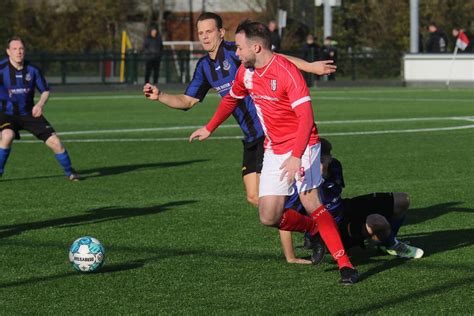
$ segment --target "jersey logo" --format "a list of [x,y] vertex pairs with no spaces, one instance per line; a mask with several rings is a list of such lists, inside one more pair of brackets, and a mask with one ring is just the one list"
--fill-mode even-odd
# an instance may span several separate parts
[[225,59],[223,62],[223,69],[226,71],[228,71],[231,67],[230,63]]
[[27,73],[25,76],[25,80],[27,81],[31,81],[31,77],[30,73]]
[[276,91],[277,89],[277,80],[275,79],[271,80],[270,79],[270,83],[271,89],[272,91]]

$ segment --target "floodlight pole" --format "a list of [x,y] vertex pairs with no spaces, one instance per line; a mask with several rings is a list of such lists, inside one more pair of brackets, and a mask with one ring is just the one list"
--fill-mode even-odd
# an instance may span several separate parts
[[332,36],[332,13],[330,0],[324,0],[324,38],[329,37],[327,36]]
[[418,53],[419,51],[419,0],[410,0],[410,53]]

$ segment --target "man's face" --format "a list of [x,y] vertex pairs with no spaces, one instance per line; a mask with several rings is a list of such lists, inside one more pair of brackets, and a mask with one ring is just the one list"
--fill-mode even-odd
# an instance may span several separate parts
[[436,26],[432,25],[431,24],[428,28],[430,33],[433,33],[437,31],[437,30]]
[[255,64],[256,60],[256,55],[254,47],[256,44],[251,41],[248,40],[243,32],[236,34],[235,39],[236,45],[237,47],[236,54],[239,58],[244,66],[244,67],[249,68],[253,68]]
[[272,21],[270,23],[269,21],[268,27],[271,32],[275,31],[276,29],[276,23]]
[[205,20],[197,22],[198,37],[200,42],[204,49],[208,52],[212,52],[218,49],[220,44],[223,39],[225,33],[224,29],[218,29],[216,23],[215,19],[209,19]]
[[152,29],[150,32],[150,35],[153,37],[157,37],[157,33],[158,33],[156,29]]
[[14,41],[11,41],[8,48],[7,49],[7,53],[10,59],[15,62],[18,63],[22,63],[24,59],[25,50],[24,46],[21,41],[16,40],[12,40]]

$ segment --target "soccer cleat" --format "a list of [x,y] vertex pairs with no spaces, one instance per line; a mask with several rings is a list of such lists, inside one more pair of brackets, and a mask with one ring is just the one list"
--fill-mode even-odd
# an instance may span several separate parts
[[313,251],[311,255],[311,261],[313,265],[317,265],[321,263],[324,258],[324,257],[326,250],[325,245],[322,241],[319,234],[317,234],[317,235],[310,239],[310,247]]
[[396,244],[390,248],[385,248],[386,252],[391,255],[396,256],[403,258],[413,258],[417,259],[422,257],[424,253],[422,249],[415,247],[399,241],[398,240]]
[[359,280],[359,275],[357,270],[353,268],[346,267],[342,267],[340,270],[341,278],[339,282],[340,284],[347,285],[351,285],[357,283]]
[[72,181],[79,181],[83,179],[74,169],[68,177],[69,180]]

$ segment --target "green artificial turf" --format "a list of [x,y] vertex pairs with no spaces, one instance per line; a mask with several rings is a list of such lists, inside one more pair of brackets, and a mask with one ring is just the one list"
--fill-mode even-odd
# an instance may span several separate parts
[[[260,225],[256,210],[247,204],[240,174],[242,143],[237,137],[242,134],[232,118],[207,141],[188,143],[185,139],[212,116],[219,99],[211,94],[193,110],[184,113],[144,100],[138,89],[136,94],[53,94],[44,114],[60,134],[69,151],[75,168],[86,178],[75,184],[66,180],[49,149],[26,134],[14,146],[0,184],[0,267],[0,314],[6,314],[241,314],[343,315],[350,314],[474,314],[474,245],[474,145],[474,90],[368,89],[319,89],[312,91],[316,119],[320,133],[332,142],[334,155],[343,163],[346,183],[345,198],[376,191],[398,191],[410,193],[411,207],[405,225],[400,229],[399,238],[425,250],[425,256],[418,260],[405,260],[379,254],[374,250],[352,249],[351,258],[361,274],[361,282],[353,286],[339,286],[337,267],[328,255],[320,266],[290,265],[284,260],[276,230]],[[107,262],[97,274],[81,274],[74,271],[68,262],[68,248],[74,239],[86,235],[95,236],[105,245]],[[295,245],[302,244],[302,235],[294,234]],[[298,249],[298,256],[307,256],[308,252]]]

